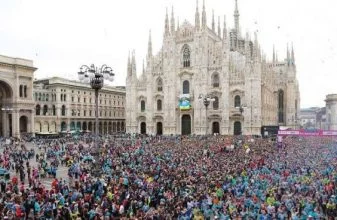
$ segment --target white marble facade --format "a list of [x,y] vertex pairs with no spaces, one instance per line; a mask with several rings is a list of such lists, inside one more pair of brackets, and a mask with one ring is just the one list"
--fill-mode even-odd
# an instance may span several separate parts
[[34,132],[34,103],[32,94],[33,86],[33,80],[34,72],[38,69],[33,66],[33,61],[20,58],[9,57],[0,55],[0,121],[0,137],[20,137],[21,134]]
[[[253,39],[248,32],[243,35],[240,30],[238,4],[235,0],[234,16],[235,20],[234,28],[228,29],[225,21],[220,26],[220,17],[216,23],[213,14],[211,27],[207,27],[205,4],[200,11],[197,4],[194,25],[187,21],[177,25],[173,11],[170,16],[166,13],[162,48],[157,54],[153,54],[151,32],[148,43],[148,52],[142,74],[137,78],[135,55],[134,51],[129,55],[127,67],[126,90],[126,132],[135,133],[160,134],[206,134],[219,133],[224,135],[239,134],[261,134],[261,126],[280,125],[295,127],[300,105],[300,96],[296,74],[295,57],[293,47],[287,50],[287,57],[280,61],[274,50],[272,61],[267,60],[255,32]],[[206,95],[213,99],[207,109],[202,100]],[[179,104],[184,99],[191,104],[187,109],[181,109]]]

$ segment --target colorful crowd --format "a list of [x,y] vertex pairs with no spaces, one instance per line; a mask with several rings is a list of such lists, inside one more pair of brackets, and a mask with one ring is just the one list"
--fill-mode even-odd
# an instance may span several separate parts
[[[193,136],[189,137],[163,136],[155,137],[128,135],[102,137],[96,144],[93,138],[87,136],[67,139],[41,140],[33,145],[33,150],[28,150],[26,146],[33,143],[2,144],[0,158],[1,166],[11,170],[18,175],[11,175],[10,179],[1,178],[0,219],[179,219],[183,220],[194,219],[198,220],[207,219],[281,219],[334,219],[337,215],[337,197],[336,193],[337,171],[337,142],[335,138],[309,137],[285,137],[282,144],[277,144],[270,139],[247,137],[211,136]],[[34,158],[38,163],[38,171],[46,167],[57,170],[57,166],[66,166],[68,170],[68,178],[59,178],[56,172],[48,172],[47,177],[38,172],[33,175],[31,165]],[[47,187],[40,182],[41,178],[52,178],[51,186]],[[34,151],[36,157],[28,156]]]

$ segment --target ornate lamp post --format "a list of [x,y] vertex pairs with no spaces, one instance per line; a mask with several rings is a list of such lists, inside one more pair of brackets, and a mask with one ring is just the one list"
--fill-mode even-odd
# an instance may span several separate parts
[[237,108],[238,108],[240,112],[241,116],[244,111],[244,106],[240,105],[239,107],[234,107]]
[[209,134],[208,133],[208,124],[207,119],[208,113],[207,115],[208,106],[209,106],[211,102],[215,101],[215,100],[212,96],[208,94],[204,97],[201,93],[198,98],[200,102],[201,101],[202,101],[205,107],[206,113],[206,130],[205,135]]
[[104,64],[100,68],[96,67],[93,63],[91,66],[83,65],[80,67],[80,71],[78,73],[79,80],[85,83],[90,83],[91,88],[95,90],[95,109],[96,107],[95,127],[96,145],[98,141],[98,98],[99,90],[103,87],[104,83],[104,80],[114,81],[115,74],[113,72],[112,68]]
[[8,106],[4,106],[6,107],[2,107],[1,110],[7,112],[5,113],[10,113],[13,109]]

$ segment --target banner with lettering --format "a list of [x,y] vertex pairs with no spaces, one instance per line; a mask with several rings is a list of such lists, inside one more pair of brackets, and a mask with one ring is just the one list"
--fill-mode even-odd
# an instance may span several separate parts
[[279,130],[278,132],[278,136],[337,136],[337,131],[335,130],[306,130],[303,129],[299,130]]

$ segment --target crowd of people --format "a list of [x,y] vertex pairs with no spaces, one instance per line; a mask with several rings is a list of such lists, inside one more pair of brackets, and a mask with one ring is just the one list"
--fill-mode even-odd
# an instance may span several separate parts
[[[285,137],[281,145],[270,140],[245,136],[236,137],[226,136],[148,136],[126,135],[103,137],[95,144],[89,135],[76,138],[65,138],[40,141],[34,144],[21,142],[8,145],[3,144],[0,156],[1,166],[14,170],[9,180],[1,179],[0,212],[0,219],[95,219],[217,219],[294,219],[334,219],[337,215],[337,197],[336,193],[337,171],[337,143],[335,138],[315,137]],[[59,177],[57,173],[44,177],[31,171],[31,162],[35,158],[27,155],[32,152],[25,145],[34,145],[33,150],[36,156],[38,172],[45,163],[47,167],[67,166],[68,178]],[[51,186],[47,187],[40,182],[41,178],[52,178]],[[16,172],[16,164],[18,163],[22,171]]]

